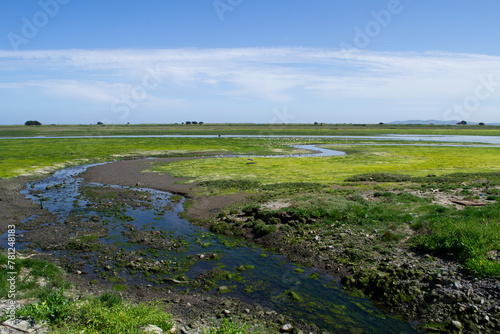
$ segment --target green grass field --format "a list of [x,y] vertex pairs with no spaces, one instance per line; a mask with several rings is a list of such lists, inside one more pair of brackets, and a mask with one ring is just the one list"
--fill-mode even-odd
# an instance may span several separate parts
[[102,126],[92,125],[53,125],[31,126],[18,125],[12,126],[0,126],[0,137],[49,136],[98,136],[121,135],[362,135],[405,134],[436,135],[469,135],[500,136],[500,126],[486,126],[470,125],[466,126],[446,125],[427,125],[353,124],[325,124],[321,125],[307,124],[227,124],[213,124],[193,125],[171,124],[109,125]]
[[264,183],[297,182],[317,182],[325,184],[338,183],[353,175],[369,173],[397,173],[415,176],[424,176],[430,174],[440,175],[453,172],[483,172],[500,170],[500,148],[440,147],[390,146],[357,146],[335,145],[330,147],[336,150],[348,152],[348,156],[330,157],[275,158],[255,158],[255,164],[248,164],[246,158],[234,158],[193,160],[183,161],[162,165],[156,165],[152,170],[167,173],[174,176],[191,177],[195,181],[221,180],[225,179],[240,180],[257,180]]
[[79,139],[67,138],[63,139],[45,138],[43,139],[11,139],[1,140],[0,159],[0,178],[10,177],[32,173],[45,169],[48,171],[72,165],[103,161],[110,161],[126,157],[143,156],[181,156],[242,154],[263,155],[288,153],[294,151],[281,140],[275,140],[251,138],[93,138]]

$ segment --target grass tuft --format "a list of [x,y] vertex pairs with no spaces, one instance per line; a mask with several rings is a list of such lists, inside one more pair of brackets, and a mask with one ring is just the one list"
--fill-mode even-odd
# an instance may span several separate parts
[[247,334],[251,333],[249,329],[248,325],[237,324],[237,323],[224,319],[220,327],[216,328],[212,328],[206,331],[204,334]]
[[497,221],[500,214],[500,205],[496,203],[485,207],[473,208],[469,207],[462,210],[451,211],[447,210],[443,212],[435,211],[422,217],[418,227],[424,230],[424,233],[415,238],[415,244],[418,249],[440,255],[454,256],[461,260],[466,268],[479,277],[500,276],[500,262],[496,259],[488,257],[489,252],[500,252],[500,226]]

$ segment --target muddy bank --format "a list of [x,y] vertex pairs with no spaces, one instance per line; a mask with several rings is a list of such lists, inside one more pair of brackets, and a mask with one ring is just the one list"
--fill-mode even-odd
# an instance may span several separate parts
[[492,333],[500,331],[500,278],[478,279],[462,268],[461,264],[450,259],[436,257],[414,251],[409,243],[401,242],[393,243],[384,242],[383,233],[368,234],[355,231],[340,222],[330,226],[326,235],[318,227],[316,219],[299,217],[280,210],[287,203],[277,206],[272,202],[246,209],[237,214],[231,214],[227,211],[204,223],[212,230],[221,233],[249,238],[266,247],[273,248],[286,255],[292,261],[322,269],[340,279],[345,288],[358,295],[368,297],[381,307],[390,310],[406,319],[415,321],[420,324],[419,328],[427,332],[446,333],[462,332],[467,333]]
[[19,192],[26,188],[26,183],[32,181],[33,177],[16,177],[18,178],[0,180],[0,233],[4,233],[9,225],[17,225],[21,222],[31,217],[33,222],[40,222],[50,220],[55,218],[55,215],[47,211],[42,209],[40,203],[34,203],[26,199],[24,195]]
[[165,174],[152,173],[143,171],[156,163],[165,163],[191,159],[202,159],[200,158],[161,158],[159,159],[127,160],[93,167],[80,175],[88,182],[95,182],[103,184],[108,184],[126,186],[139,186],[168,192],[181,195],[196,203],[196,205],[190,206],[186,211],[188,217],[193,220],[201,220],[218,213],[225,207],[241,201],[247,197],[244,193],[226,196],[198,197],[194,191],[196,184],[180,183],[189,179],[183,178],[175,178]]

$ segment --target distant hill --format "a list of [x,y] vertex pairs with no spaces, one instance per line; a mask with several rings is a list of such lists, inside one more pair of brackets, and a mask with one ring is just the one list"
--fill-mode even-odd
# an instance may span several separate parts
[[[430,124],[437,125],[455,125],[461,121],[455,120],[446,121],[436,120],[408,120],[404,121],[395,121],[388,124],[417,124],[426,125]],[[477,122],[467,121],[469,125],[476,125],[480,122]],[[485,123],[485,125],[500,125],[500,123]]]

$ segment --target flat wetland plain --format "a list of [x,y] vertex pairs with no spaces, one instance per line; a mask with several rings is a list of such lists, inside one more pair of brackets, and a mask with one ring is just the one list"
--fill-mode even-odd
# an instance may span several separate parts
[[324,135],[344,135],[353,136],[358,135],[363,136],[372,135],[395,134],[438,135],[468,135],[499,136],[500,134],[497,126],[477,126],[473,125],[465,126],[441,125],[400,125],[382,124],[378,125],[362,124],[240,124],[225,123],[227,124],[205,124],[187,125],[183,124],[119,125],[49,125],[26,127],[28,126],[0,126],[0,137],[49,136],[96,136],[119,135],[250,135]]
[[[426,135],[500,136],[500,128],[491,126],[339,125],[288,125],[204,124],[200,125],[123,125],[111,126],[81,125],[29,127],[23,126],[0,126],[0,142],[0,204],[3,210],[2,234],[13,221],[23,230],[21,222],[37,214],[40,226],[51,216],[45,209],[25,204],[19,192],[26,182],[44,178],[58,169],[75,165],[152,157],[161,158],[182,157],[174,160],[147,160],[138,170],[137,178],[172,179],[171,190],[186,196],[184,217],[196,225],[217,233],[245,238],[284,255],[301,266],[318,268],[338,278],[350,294],[369,298],[379,306],[408,321],[415,321],[420,331],[452,333],[499,332],[500,316],[500,147],[439,146],[407,146],[361,139],[318,138],[314,136]],[[230,331],[244,323],[249,332],[279,332],[285,321],[291,321],[296,328],[320,333],[321,324],[303,324],[298,320],[261,315],[236,310],[238,302],[226,302],[227,316],[219,333],[240,333]],[[65,282],[55,266],[47,276],[49,283],[44,289],[34,284],[23,286],[25,296],[45,298],[72,282],[76,290],[85,285],[68,263],[56,263],[68,271]],[[194,296],[190,303],[196,311],[185,312],[179,307],[169,310],[182,319],[177,327],[191,323],[191,329],[202,328],[214,332],[221,324],[220,314],[206,315],[211,306],[197,306]],[[345,156],[322,157],[290,156],[311,153],[291,147],[298,144],[312,144],[345,152]],[[95,282],[93,303],[106,308],[107,295],[100,295],[109,285],[124,286],[104,275],[103,284]],[[91,136],[134,136],[214,135],[210,138],[149,137],[133,138],[100,138]],[[85,249],[99,246],[97,237],[79,238],[77,234],[72,240]],[[287,295],[291,302],[305,309],[310,301],[290,290]],[[105,196],[92,193],[99,200],[122,199],[123,193],[106,190]],[[81,315],[70,314],[65,318],[48,321],[61,330],[69,319],[80,319]],[[159,316],[149,321],[168,329],[174,322]],[[20,270],[37,272],[35,263],[19,263]],[[364,332],[354,325],[351,329],[339,328],[339,332]],[[9,287],[2,282],[0,292],[5,298]],[[132,175],[120,185],[138,183]],[[50,138],[65,136],[90,136],[86,138]],[[230,137],[230,135],[254,135],[258,137]],[[241,155],[245,157],[219,157],[226,155]],[[39,320],[48,320],[37,313]]]

